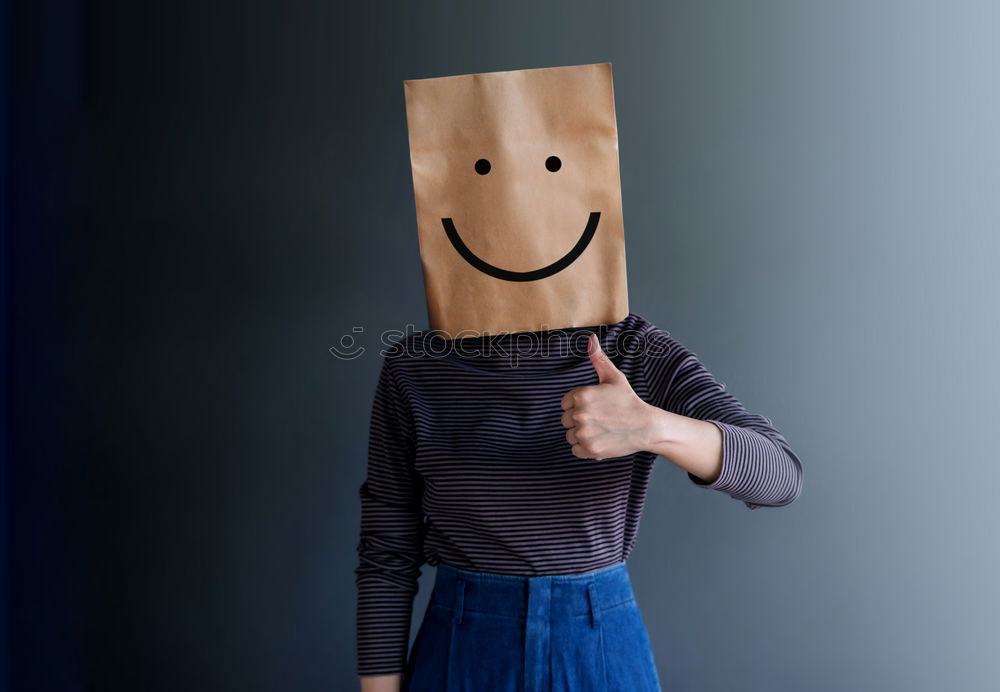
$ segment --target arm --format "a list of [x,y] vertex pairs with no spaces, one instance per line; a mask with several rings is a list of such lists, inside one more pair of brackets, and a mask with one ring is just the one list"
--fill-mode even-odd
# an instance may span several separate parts
[[800,495],[802,483],[801,461],[768,417],[749,412],[705,367],[693,353],[660,329],[649,334],[656,351],[645,357],[644,367],[651,404],[664,412],[655,411],[651,417],[648,431],[651,449],[686,469],[691,482],[700,487],[722,491],[745,503],[748,509],[789,505]]
[[382,690],[397,689],[406,663],[413,599],[418,590],[423,556],[424,523],[420,503],[422,488],[420,479],[413,467],[414,444],[410,411],[396,382],[388,356],[382,366],[376,389],[370,422],[367,476],[359,491],[361,502],[361,523],[356,574],[357,598],[357,670],[363,690]]
[[667,459],[688,472],[704,484],[710,484],[717,481],[724,466],[724,438],[719,427],[709,422],[678,415],[645,403],[642,418],[643,450],[655,453]]
[[782,506],[791,503],[801,492],[802,474],[800,461],[768,418],[748,412],[700,363],[695,355],[661,331],[649,332],[650,350],[639,355],[649,402],[637,396],[626,376],[602,352],[596,336],[591,336],[591,359],[598,376],[598,384],[572,390],[563,397],[563,424],[567,429],[567,439],[577,457],[601,459],[622,456],[645,450],[659,454],[687,471],[689,479],[700,487],[723,491],[752,509],[764,506]]

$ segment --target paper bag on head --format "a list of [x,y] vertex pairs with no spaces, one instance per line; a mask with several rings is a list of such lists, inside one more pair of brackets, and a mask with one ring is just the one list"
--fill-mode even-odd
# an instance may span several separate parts
[[616,120],[610,62],[596,64],[496,72],[403,81],[420,249],[430,326],[448,338],[455,338],[616,323],[628,316],[627,290]]

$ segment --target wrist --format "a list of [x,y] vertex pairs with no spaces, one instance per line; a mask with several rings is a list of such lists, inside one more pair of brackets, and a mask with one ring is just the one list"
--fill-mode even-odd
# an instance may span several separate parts
[[659,454],[675,440],[676,424],[672,419],[678,416],[654,405],[643,402],[643,408],[640,418],[641,422],[640,433],[637,440],[642,451],[654,452]]

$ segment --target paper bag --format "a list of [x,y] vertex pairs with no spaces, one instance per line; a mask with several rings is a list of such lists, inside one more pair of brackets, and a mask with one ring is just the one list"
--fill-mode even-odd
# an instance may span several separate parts
[[628,315],[626,271],[616,122],[611,63],[484,73],[403,81],[420,251],[430,327],[448,338],[454,338],[615,323]]

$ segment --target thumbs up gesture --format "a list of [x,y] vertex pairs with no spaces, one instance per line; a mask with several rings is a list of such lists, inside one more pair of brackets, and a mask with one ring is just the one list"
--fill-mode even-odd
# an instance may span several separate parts
[[577,388],[566,393],[562,400],[562,425],[567,429],[566,438],[575,456],[581,458],[603,459],[625,456],[641,450],[646,443],[647,429],[650,417],[650,407],[636,395],[626,377],[603,352],[596,334],[591,334],[588,343],[590,359],[598,378],[598,384]]

